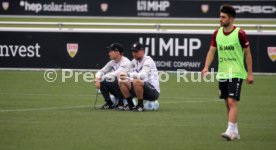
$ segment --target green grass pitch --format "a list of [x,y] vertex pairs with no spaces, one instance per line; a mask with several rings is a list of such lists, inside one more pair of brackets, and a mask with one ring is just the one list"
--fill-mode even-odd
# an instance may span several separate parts
[[[63,83],[59,77],[56,82],[50,83],[46,82],[43,77],[43,71],[0,71],[0,150],[82,150],[105,149],[120,150],[124,149],[139,150],[143,149],[186,150],[231,150],[235,149],[248,150],[274,150],[276,147],[276,121],[275,76],[267,76],[255,75],[255,85],[251,86],[244,83],[242,90],[241,101],[239,105],[239,128],[242,140],[229,142],[220,137],[220,133],[225,130],[227,121],[226,119],[225,108],[223,101],[217,99],[217,83],[198,82],[196,83],[182,81],[178,83],[175,74],[170,74],[170,81],[161,83],[160,110],[153,112],[145,112],[141,113],[129,112],[121,112],[113,110],[95,110],[92,108],[95,98],[95,88],[93,84],[85,82],[81,80],[77,83],[72,79]],[[98,104],[102,103],[103,99],[101,97]]]

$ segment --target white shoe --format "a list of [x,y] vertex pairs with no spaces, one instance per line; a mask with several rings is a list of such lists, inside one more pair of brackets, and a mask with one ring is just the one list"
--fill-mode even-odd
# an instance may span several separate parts
[[240,135],[239,134],[234,132],[230,133],[227,133],[225,132],[221,134],[222,137],[229,141],[235,140],[239,140],[240,139]]

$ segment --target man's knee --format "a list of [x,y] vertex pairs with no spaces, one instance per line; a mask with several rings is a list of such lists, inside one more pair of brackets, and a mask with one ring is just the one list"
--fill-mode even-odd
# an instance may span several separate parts
[[227,100],[229,107],[236,107],[236,106],[238,102],[237,100],[231,97],[228,97]]
[[133,83],[134,87],[140,86],[144,86],[144,82],[142,80],[136,79],[132,81],[134,82]]
[[128,85],[128,82],[124,82],[121,80],[119,80],[118,83],[119,87]]

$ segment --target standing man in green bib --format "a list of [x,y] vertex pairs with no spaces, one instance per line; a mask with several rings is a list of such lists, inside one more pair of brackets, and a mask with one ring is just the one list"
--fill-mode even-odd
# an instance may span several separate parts
[[[228,126],[225,132],[221,136],[229,141],[237,139],[240,139],[237,123],[237,105],[240,99],[240,95],[242,83],[242,81],[246,79],[248,84],[252,84],[254,80],[252,73],[252,59],[248,40],[245,32],[241,29],[233,25],[234,20],[236,13],[234,8],[231,5],[225,4],[220,8],[220,23],[221,27],[215,31],[212,38],[211,45],[206,58],[205,65],[204,69],[202,70],[202,74],[206,75],[213,60],[216,50],[218,51],[218,69],[217,78],[219,81],[219,90],[220,98],[225,100],[227,110]],[[245,69],[244,62],[244,57],[246,63],[247,73]]]

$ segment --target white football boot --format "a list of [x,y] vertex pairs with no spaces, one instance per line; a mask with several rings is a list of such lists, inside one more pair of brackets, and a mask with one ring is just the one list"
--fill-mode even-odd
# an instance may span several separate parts
[[229,141],[238,140],[240,139],[240,135],[239,134],[234,132],[230,132],[230,133],[225,132],[221,134],[222,137]]

